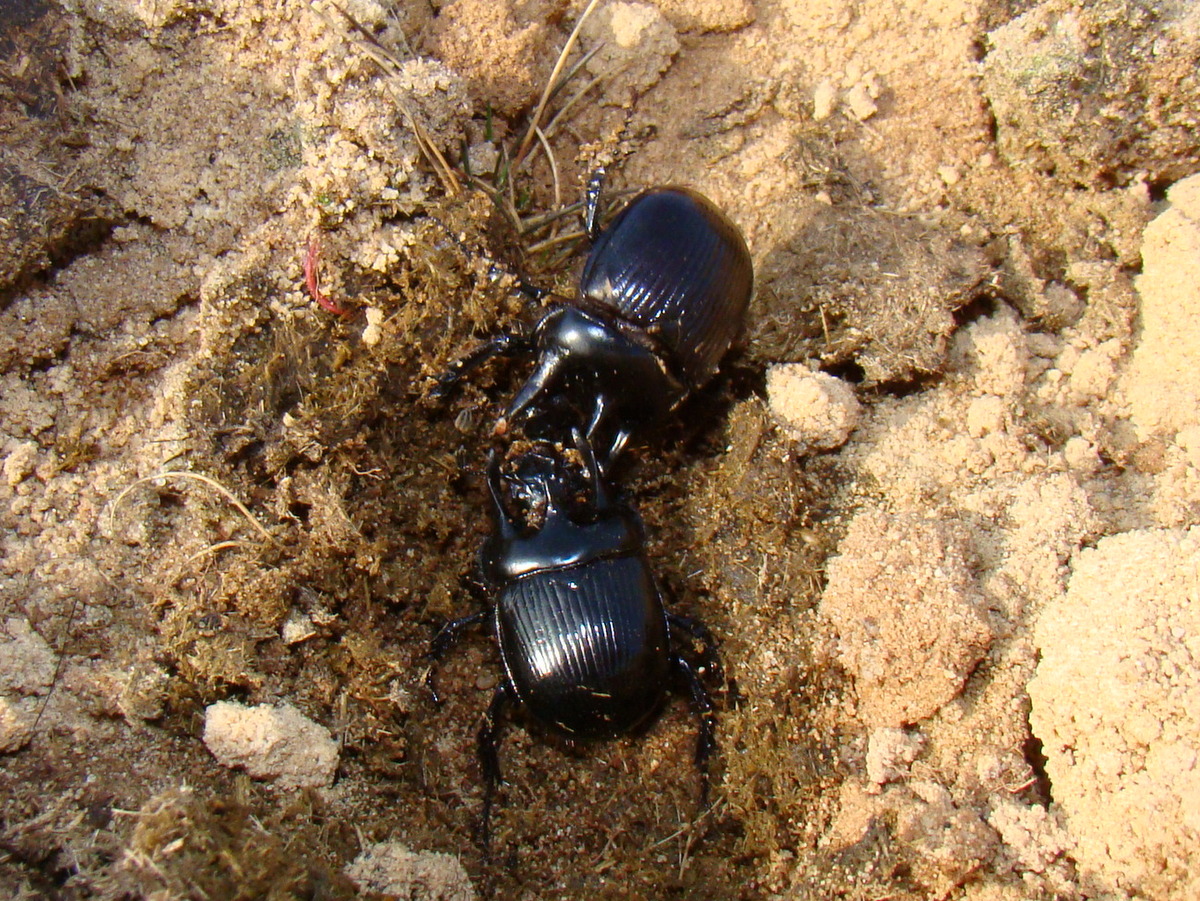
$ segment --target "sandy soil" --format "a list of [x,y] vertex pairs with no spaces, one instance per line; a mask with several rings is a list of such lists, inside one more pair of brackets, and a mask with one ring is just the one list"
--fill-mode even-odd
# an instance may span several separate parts
[[[1200,895],[1200,344],[1200,10],[1182,0],[837,2],[730,0],[599,3],[584,24],[566,81],[528,142],[530,116],[584,4],[546,0],[39,0],[0,6],[0,894],[13,898],[954,898],[1185,898]],[[524,370],[490,366],[447,405],[429,399],[434,377],[494,329],[537,315],[513,290],[513,274],[569,295],[584,250],[575,205],[596,166],[608,168],[610,197],[661,182],[690,184],[712,197],[745,230],[758,277],[745,346],[622,475],[647,524],[654,566],[678,610],[705,620],[719,638],[731,685],[721,695],[713,807],[699,812],[691,711],[677,698],[645,735],[579,748],[517,724],[508,729],[491,860],[472,841],[482,799],[473,736],[500,670],[490,641],[474,637],[440,669],[441,708],[424,692],[422,652],[440,621],[475,609],[463,582],[486,529],[480,469],[495,417]],[[306,285],[306,256],[323,300]]]

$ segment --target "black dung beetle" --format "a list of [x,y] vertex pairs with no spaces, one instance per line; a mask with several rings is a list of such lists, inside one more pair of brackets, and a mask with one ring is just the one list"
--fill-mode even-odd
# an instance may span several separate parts
[[[741,334],[754,282],[750,253],[738,228],[706,197],[685,187],[658,187],[640,193],[598,234],[582,272],[577,297],[553,302],[529,336],[502,334],[458,363],[443,380],[441,391],[457,380],[464,371],[493,356],[535,353],[539,364],[510,404],[500,430],[515,420],[526,420],[527,432],[537,432],[536,420],[561,421],[564,404],[585,421],[587,438],[602,451],[602,467],[606,470],[633,434],[660,424],[684,399],[711,379],[724,355]],[[586,222],[594,229],[598,190],[594,183],[589,190]]]
[[[494,529],[479,555],[490,607],[471,616],[445,624],[432,642],[428,656],[436,661],[472,626],[491,618],[505,674],[494,695],[477,739],[485,786],[481,836],[486,847],[492,799],[500,776],[498,752],[503,713],[515,704],[536,720],[573,739],[607,739],[638,730],[661,708],[672,681],[688,691],[701,721],[696,756],[703,775],[702,800],[707,791],[706,760],[715,745],[713,705],[696,666],[674,643],[674,630],[685,632],[702,646],[702,664],[720,674],[712,637],[702,624],[667,612],[646,557],[641,517],[606,484],[591,446],[578,428],[572,433],[583,462],[586,484],[571,476],[562,452],[518,456],[515,476],[502,476],[500,462],[493,452],[487,463]],[[508,512],[503,481],[509,478],[526,513],[518,521]],[[426,680],[433,689],[431,668]]]

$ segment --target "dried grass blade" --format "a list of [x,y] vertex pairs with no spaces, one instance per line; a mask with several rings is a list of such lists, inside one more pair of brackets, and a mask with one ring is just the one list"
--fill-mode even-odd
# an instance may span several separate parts
[[141,485],[161,479],[174,478],[192,479],[207,485],[217,491],[239,510],[252,526],[271,544],[279,544],[276,540],[245,505],[228,489],[216,480],[202,474],[188,471],[170,470],[164,472],[140,478],[125,488],[114,500],[109,511],[109,521],[110,531],[115,530],[115,514],[119,505],[130,492]]
[[520,168],[536,136],[536,132],[547,104],[554,90],[567,59],[577,40],[583,25],[600,0],[591,0],[577,21],[561,52],[549,78],[538,105],[532,118],[530,126],[524,137],[514,160],[514,169]]

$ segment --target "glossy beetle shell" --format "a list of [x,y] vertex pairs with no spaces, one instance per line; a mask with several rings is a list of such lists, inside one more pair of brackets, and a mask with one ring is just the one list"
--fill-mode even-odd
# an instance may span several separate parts
[[712,377],[721,359],[741,333],[753,286],[753,269],[749,251],[738,228],[708,199],[688,188],[655,188],[636,197],[607,227],[596,242],[585,265],[580,282],[581,307],[608,312],[655,337],[672,358],[681,378],[695,389]]
[[576,736],[597,738],[617,736],[639,727],[661,706],[669,675],[668,629],[662,602],[644,557],[620,557],[596,560],[563,570],[535,572],[504,587],[496,601],[496,629],[505,668],[518,696],[534,717]]
[[[707,793],[706,759],[715,746],[713,704],[697,667],[672,640],[675,627],[702,643],[702,660],[719,667],[712,639],[704,625],[668,613],[649,567],[643,524],[635,509],[619,497],[605,477],[591,443],[579,427],[570,431],[583,466],[580,476],[561,445],[539,441],[511,458],[511,472],[506,475],[495,451],[488,456],[487,477],[494,530],[479,551],[480,573],[494,600],[486,610],[445,624],[431,643],[429,654],[435,661],[470,627],[491,618],[505,673],[493,696],[478,734],[478,752],[485,785],[481,833],[485,847],[495,790],[501,778],[499,755],[500,733],[505,711],[515,701],[535,719],[574,738],[601,739],[629,733],[647,724],[662,705],[671,685],[687,689],[700,721],[696,757],[702,776],[701,804]],[[433,689],[431,669],[426,681]]]

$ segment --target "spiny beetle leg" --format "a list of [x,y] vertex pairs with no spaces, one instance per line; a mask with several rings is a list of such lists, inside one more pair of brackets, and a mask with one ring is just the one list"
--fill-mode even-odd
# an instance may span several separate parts
[[594,242],[598,237],[601,230],[599,222],[600,217],[599,206],[607,171],[602,167],[598,167],[590,176],[585,189],[584,208],[584,225],[589,241]]
[[668,612],[667,618],[671,627],[685,633],[700,645],[700,660],[707,673],[711,673],[718,683],[723,682],[723,669],[717,649],[717,642],[708,627],[702,622],[694,618]]
[[673,670],[682,678],[690,693],[693,707],[700,720],[700,724],[695,755],[695,764],[700,771],[701,781],[700,808],[705,808],[708,802],[709,782],[708,760],[716,748],[714,706],[707,690],[695,669],[683,656],[677,654],[672,657]]
[[446,622],[435,635],[425,656],[431,662],[424,678],[426,685],[435,704],[440,705],[441,699],[436,690],[434,679],[435,667],[447,651],[459,641],[466,630],[485,621],[492,611],[485,609],[459,619]]
[[498,332],[486,342],[452,364],[449,369],[438,378],[436,384],[429,394],[436,400],[443,400],[455,389],[462,379],[490,360],[497,357],[508,358],[530,352],[533,346],[529,336],[516,332]]
[[504,712],[514,697],[506,680],[497,687],[478,733],[477,746],[484,783],[484,795],[483,808],[477,838],[486,855],[490,853],[490,818],[496,790],[502,779],[499,762],[499,751]]

